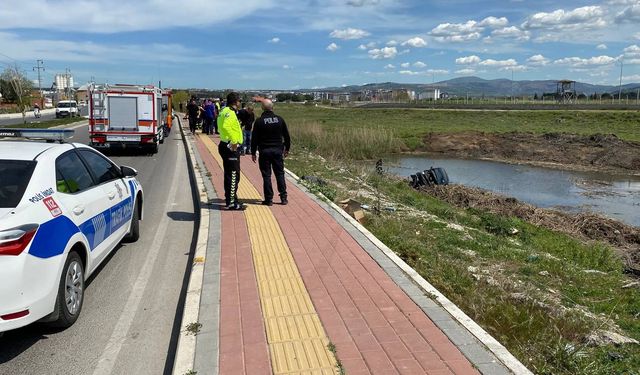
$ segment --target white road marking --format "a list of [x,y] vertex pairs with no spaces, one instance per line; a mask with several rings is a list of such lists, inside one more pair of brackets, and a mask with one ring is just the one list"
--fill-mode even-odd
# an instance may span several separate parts
[[[112,373],[117,358],[127,337],[127,335],[140,304],[142,298],[153,269],[157,257],[163,243],[169,222],[168,216],[163,214],[155,233],[153,242],[147,255],[147,258],[133,286],[132,290],[126,303],[124,309],[100,358],[97,366],[93,373],[95,375],[107,375]],[[185,164],[184,160],[180,160],[182,154],[179,150],[176,154],[176,168],[171,179],[172,183],[168,197],[173,197],[176,195],[179,183],[183,183],[181,179],[177,178],[178,174],[185,168]],[[168,212],[171,207],[171,202],[168,198],[164,207],[164,212]]]

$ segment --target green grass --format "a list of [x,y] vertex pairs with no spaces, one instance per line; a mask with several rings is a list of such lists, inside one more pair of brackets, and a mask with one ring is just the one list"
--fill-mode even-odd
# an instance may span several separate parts
[[84,121],[87,119],[75,117],[73,118],[68,118],[63,118],[45,121],[39,122],[29,122],[26,124],[21,123],[17,124],[10,125],[0,126],[0,128],[4,127],[5,128],[48,128]]
[[[423,144],[423,137],[430,132],[452,132],[475,131],[504,133],[509,132],[528,132],[539,134],[554,132],[588,135],[599,133],[616,135],[622,139],[630,141],[640,141],[640,111],[606,110],[599,111],[545,110],[517,111],[480,111],[385,109],[329,108],[306,105],[296,105],[278,104],[275,111],[285,118],[290,127],[315,127],[319,124],[329,138],[336,138],[354,144],[360,142],[366,144],[367,138],[362,139],[361,135],[376,135],[384,139],[384,144],[388,144],[383,151],[393,151],[399,148],[405,151],[420,150]],[[352,157],[368,153],[359,150]],[[309,142],[309,138],[299,139],[300,142]],[[377,144],[369,148],[375,150]],[[387,141],[386,136],[390,135],[391,139]]]
[[[624,335],[640,340],[640,294],[637,289],[622,289],[629,279],[623,272],[623,264],[610,247],[597,243],[585,244],[566,235],[535,226],[515,218],[502,217],[479,210],[457,208],[414,190],[406,183],[394,178],[380,176],[344,161],[331,162],[304,151],[297,151],[287,161],[287,166],[299,175],[314,175],[328,182],[321,190],[332,192],[334,201],[353,197],[374,207],[378,194],[384,205],[395,205],[397,212],[368,213],[365,226],[404,260],[504,345],[535,374],[637,374],[640,367],[640,345],[589,347],[584,344],[585,336],[597,328],[606,327],[605,320],[613,321]],[[519,232],[515,235],[511,234],[514,228]]]

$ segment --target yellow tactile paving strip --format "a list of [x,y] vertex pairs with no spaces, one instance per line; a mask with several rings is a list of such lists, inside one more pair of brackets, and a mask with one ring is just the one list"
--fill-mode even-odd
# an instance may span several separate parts
[[[312,303],[282,232],[275,218],[267,206],[249,205],[245,211],[248,230],[252,245],[252,253],[256,274],[260,298],[274,374],[296,374],[315,375],[336,374],[338,370],[334,354],[328,350],[329,341]],[[243,199],[261,199],[261,195],[242,174],[238,194]],[[221,167],[222,161],[215,144],[209,137],[201,136],[202,141]]]

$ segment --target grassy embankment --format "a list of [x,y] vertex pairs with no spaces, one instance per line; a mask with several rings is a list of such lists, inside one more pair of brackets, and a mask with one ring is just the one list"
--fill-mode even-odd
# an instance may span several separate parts
[[0,128],[4,127],[5,128],[49,128],[84,121],[87,119],[76,117],[71,118],[67,117],[65,118],[41,121],[37,122],[31,119],[25,124],[22,123],[10,125],[0,126]]
[[[640,125],[632,122],[638,118],[638,113],[500,112],[439,112],[384,110],[339,110],[282,105],[276,111],[285,117],[291,130],[295,150],[286,165],[299,175],[315,175],[327,181],[325,186],[310,186],[336,201],[348,197],[382,208],[381,214],[368,214],[365,226],[495,337],[536,374],[636,374],[640,368],[640,345],[589,345],[585,338],[590,334],[602,330],[615,331],[640,341],[640,294],[637,287],[622,288],[631,281],[623,272],[623,264],[609,247],[595,243],[585,244],[563,234],[553,232],[513,218],[501,217],[477,210],[462,210],[415,191],[399,179],[376,175],[357,167],[353,160],[376,158],[401,150],[419,150],[422,135],[429,131],[443,132],[473,130],[504,132],[510,131],[591,133],[613,133],[627,140],[640,140]],[[395,213],[383,209],[387,206],[397,207]]]
[[[346,132],[367,133],[380,130],[393,132],[394,140],[392,146],[384,149],[370,148],[374,152],[362,154],[359,144],[367,139],[361,137],[342,140],[340,146],[348,147],[344,154],[345,157],[377,157],[381,154],[397,151],[399,146],[403,151],[419,151],[423,145],[423,137],[430,132],[453,132],[472,131],[495,132],[531,132],[537,134],[552,132],[558,132],[588,135],[599,133],[604,134],[614,134],[623,140],[640,141],[640,111],[475,111],[395,109],[336,109],[299,105],[281,105],[276,109],[287,121],[295,124],[313,126],[315,122],[321,126],[328,136],[343,137]],[[319,145],[321,153],[333,145]],[[352,141],[352,146],[344,143]]]

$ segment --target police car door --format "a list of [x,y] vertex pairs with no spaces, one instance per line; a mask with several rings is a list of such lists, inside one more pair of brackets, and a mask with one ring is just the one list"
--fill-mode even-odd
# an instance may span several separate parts
[[100,154],[90,149],[78,149],[78,152],[92,174],[96,182],[102,190],[104,204],[101,206],[103,210],[101,219],[95,222],[105,225],[104,234],[104,238],[96,236],[98,240],[102,239],[102,243],[98,244],[96,248],[96,259],[98,263],[114,248],[115,248],[128,230],[128,225],[130,221],[132,212],[132,205],[130,197],[122,179],[120,168]]
[[[106,217],[104,213],[109,208],[102,187],[97,184],[87,167],[74,149],[59,156],[56,160],[56,182],[57,196],[63,212],[80,230],[85,236],[88,242],[91,260],[87,266],[92,268],[96,265],[95,258],[99,249],[108,235]],[[87,273],[92,272],[88,268]]]

